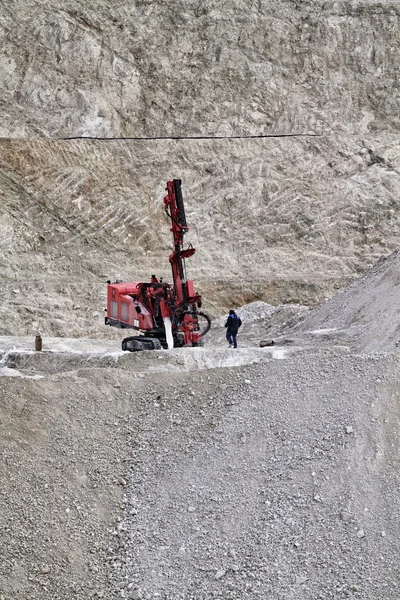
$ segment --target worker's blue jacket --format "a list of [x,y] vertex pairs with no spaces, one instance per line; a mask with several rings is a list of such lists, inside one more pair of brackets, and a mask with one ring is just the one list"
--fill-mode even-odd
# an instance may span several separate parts
[[238,330],[242,323],[240,317],[234,313],[229,315],[225,325],[227,328],[228,333],[235,334],[237,334]]

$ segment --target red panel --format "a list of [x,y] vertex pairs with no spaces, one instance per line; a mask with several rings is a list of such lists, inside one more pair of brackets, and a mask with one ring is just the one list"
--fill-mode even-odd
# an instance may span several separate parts
[[194,285],[193,281],[192,280],[188,280],[186,283],[187,295],[189,298],[195,296]]

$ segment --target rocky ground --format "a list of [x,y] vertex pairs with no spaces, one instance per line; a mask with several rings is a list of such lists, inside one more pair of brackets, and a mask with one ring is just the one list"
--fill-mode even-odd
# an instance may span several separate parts
[[121,598],[137,597],[194,599],[285,598],[396,598],[398,594],[398,499],[397,486],[398,427],[384,424],[398,414],[396,386],[398,359],[380,357],[346,358],[337,355],[319,356],[315,354],[228,370],[222,369],[164,380],[149,389],[153,394],[135,454],[131,486],[127,491],[128,509],[116,529],[113,559],[113,581],[120,589]]
[[[105,340],[45,338],[42,353],[32,351],[33,338],[1,337],[2,359],[1,376],[2,480],[7,482],[0,493],[0,517],[4,542],[1,547],[1,592],[6,600],[89,598],[231,600],[264,598],[396,600],[398,596],[399,570],[399,429],[399,356],[389,337],[378,353],[355,352],[351,344],[331,342],[325,321],[316,316],[333,305],[329,318],[356,311],[359,289],[374,296],[377,275],[393,290],[390,276],[398,261],[396,254],[314,312],[298,305],[274,307],[259,301],[241,308],[243,323],[238,350],[225,347],[223,317],[215,321],[205,347],[132,354],[120,352],[118,341]],[[274,346],[259,348],[259,342],[264,333],[276,341]],[[375,315],[381,322],[381,340],[385,339],[385,313]]]
[[[129,357],[119,365],[99,368],[88,363],[65,373],[46,375],[40,379],[1,376],[2,480],[7,483],[0,494],[2,535],[1,588],[5,599],[124,598],[238,599],[243,598],[333,598],[396,599],[398,592],[399,483],[398,466],[398,357],[393,355],[350,356],[324,350],[281,355],[272,349],[237,350],[202,348],[185,351],[197,355],[190,367],[184,350]],[[215,366],[198,370],[205,356]]]

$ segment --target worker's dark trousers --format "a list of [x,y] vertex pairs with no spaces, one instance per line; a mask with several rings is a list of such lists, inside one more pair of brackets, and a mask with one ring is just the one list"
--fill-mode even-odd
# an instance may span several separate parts
[[236,347],[237,349],[237,333],[231,333],[228,331],[227,330],[226,337],[226,338],[229,344],[233,344],[235,349]]

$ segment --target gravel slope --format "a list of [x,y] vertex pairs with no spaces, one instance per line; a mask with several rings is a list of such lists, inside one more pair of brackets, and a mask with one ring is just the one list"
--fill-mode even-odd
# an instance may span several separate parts
[[115,581],[122,589],[120,597],[133,597],[123,586],[140,588],[144,598],[204,599],[213,598],[398,598],[398,482],[398,431],[392,422],[399,411],[396,389],[398,360],[391,357],[321,357],[316,355],[229,370],[220,370],[176,378],[173,382],[165,378],[150,387],[146,414],[135,455],[135,467],[128,493],[129,509],[118,529],[118,552]]
[[[129,356],[123,364],[101,369],[84,368],[39,379],[0,377],[1,453],[1,479],[8,482],[0,493],[0,519],[3,542],[0,549],[0,589],[6,600],[111,598],[182,599],[325,598],[398,599],[399,554],[398,393],[399,360],[397,355],[345,356],[323,350],[287,356],[286,360],[274,360],[270,352],[261,363],[198,370],[202,355],[206,365],[219,354],[216,348],[198,349],[198,366],[195,371],[177,354]],[[239,353],[262,352],[243,348]]]
[[315,344],[318,331],[323,335],[325,343],[332,345],[339,341],[357,352],[386,351],[391,351],[398,347],[400,340],[399,284],[400,254],[397,249],[389,257],[382,259],[372,268],[364,272],[362,276],[345,288],[341,290],[331,299],[324,304],[314,309],[306,316],[302,322],[297,323],[288,333],[298,344],[305,345],[313,337],[311,344]]

